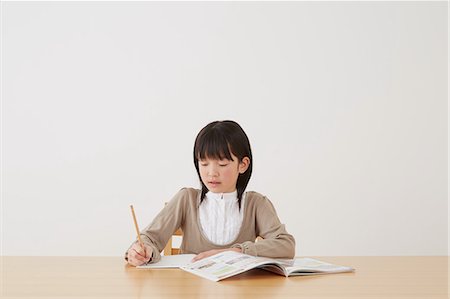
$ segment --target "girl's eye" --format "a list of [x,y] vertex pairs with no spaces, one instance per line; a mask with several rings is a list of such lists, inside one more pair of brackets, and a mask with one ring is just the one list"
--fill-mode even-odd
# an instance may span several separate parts
[[205,163],[200,163],[200,165],[204,167],[209,165]]
[[229,165],[227,164],[220,164],[218,165],[223,167]]

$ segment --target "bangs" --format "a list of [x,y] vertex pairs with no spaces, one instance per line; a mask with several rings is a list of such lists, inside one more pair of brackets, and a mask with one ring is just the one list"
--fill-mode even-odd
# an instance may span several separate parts
[[212,131],[205,134],[198,139],[196,143],[195,154],[196,158],[202,160],[207,158],[214,159],[222,160],[224,159],[233,160],[231,154],[228,141],[225,136],[216,132]]

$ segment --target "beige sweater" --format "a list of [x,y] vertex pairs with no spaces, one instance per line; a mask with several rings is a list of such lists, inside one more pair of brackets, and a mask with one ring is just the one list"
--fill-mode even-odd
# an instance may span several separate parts
[[[243,220],[240,231],[235,241],[221,246],[211,243],[203,234],[200,223],[198,213],[201,191],[193,188],[182,188],[155,218],[152,223],[143,230],[140,234],[142,241],[153,248],[152,262],[160,261],[160,253],[164,248],[169,239],[178,228],[182,228],[183,234],[181,246],[181,253],[190,253],[197,254],[208,250],[235,247],[241,248],[243,253],[256,256],[262,256],[278,258],[293,258],[295,254],[295,240],[285,229],[284,225],[280,221],[272,204],[266,197],[256,192],[246,192],[245,206]],[[263,237],[259,242],[254,242],[257,236]]]

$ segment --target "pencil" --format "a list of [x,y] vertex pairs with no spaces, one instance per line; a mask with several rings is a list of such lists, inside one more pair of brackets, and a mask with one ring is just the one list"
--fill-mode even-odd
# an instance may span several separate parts
[[133,205],[130,205],[131,210],[135,226],[137,234],[137,236],[139,243],[143,250],[144,249],[146,248],[144,247],[140,236],[140,232],[136,218],[134,210]]

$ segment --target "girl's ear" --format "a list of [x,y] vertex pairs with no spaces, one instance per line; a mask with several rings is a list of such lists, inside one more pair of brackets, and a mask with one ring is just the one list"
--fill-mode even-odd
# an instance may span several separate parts
[[248,157],[244,157],[240,163],[239,164],[239,173],[241,174],[245,173],[248,168],[250,164],[251,163],[249,158]]

